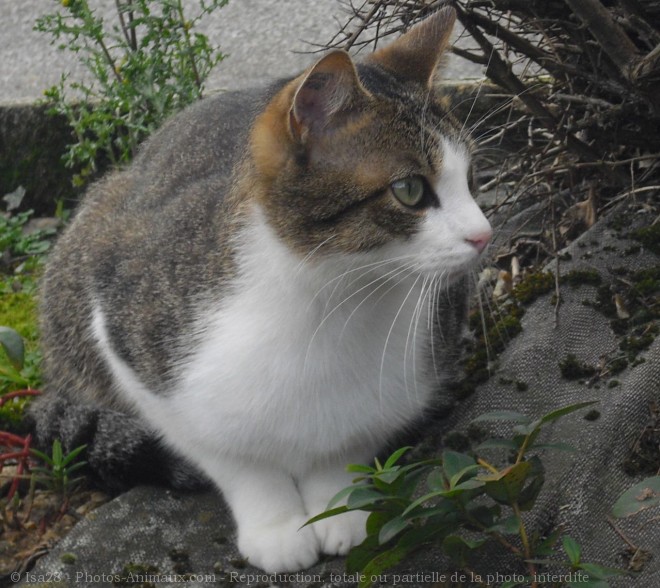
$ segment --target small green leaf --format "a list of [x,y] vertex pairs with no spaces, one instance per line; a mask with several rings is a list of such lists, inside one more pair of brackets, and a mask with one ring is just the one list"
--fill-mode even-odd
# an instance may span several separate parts
[[521,492],[518,499],[520,510],[527,511],[532,509],[539,494],[545,482],[545,469],[542,462],[538,456],[532,456],[527,462],[531,466],[527,476],[528,483]]
[[450,535],[445,537],[442,543],[442,548],[445,554],[449,556],[452,560],[462,567],[467,566],[467,558],[472,552],[486,543],[487,539],[475,540],[470,540],[460,536],[454,535]]
[[593,405],[598,403],[598,401],[588,401],[579,403],[569,405],[546,414],[539,419],[540,425],[546,424],[566,415],[576,411],[582,408]]
[[480,415],[471,422],[496,421],[511,421],[523,424],[528,423],[532,420],[526,415],[518,412],[505,410],[500,410],[496,411],[493,411]]
[[431,471],[428,475],[426,483],[429,489],[433,491],[446,489],[446,485],[447,483],[444,477],[442,469],[439,467],[431,470]]
[[356,464],[351,464],[346,467],[346,471],[350,473],[357,473],[372,474],[376,471],[373,467],[364,465]]
[[564,550],[569,558],[570,561],[573,566],[577,566],[580,562],[581,556],[581,548],[579,544],[573,539],[569,536],[562,537],[562,542]]
[[655,476],[646,479],[630,488],[621,495],[614,505],[612,511],[613,516],[620,518],[630,516],[648,508],[650,508],[660,504],[660,476]]
[[575,452],[576,448],[572,445],[565,443],[560,442],[556,443],[551,443],[533,444],[528,447],[528,451],[532,449],[538,450],[539,449],[548,449],[569,452]]
[[505,449],[515,451],[517,451],[520,446],[513,441],[508,439],[491,438],[487,440],[480,444],[475,448],[475,451],[479,452],[485,449]]
[[61,443],[57,438],[53,443],[52,449],[52,453],[53,461],[54,465],[60,467],[62,466],[63,458],[63,452]]
[[312,524],[321,520],[347,512],[349,509],[345,506],[341,506],[339,507],[327,510],[311,518],[303,524],[301,528]]
[[406,508],[402,514],[402,516],[406,516],[408,514],[416,508],[435,498],[445,496],[447,490],[439,490],[424,495],[414,501]]
[[512,515],[499,521],[488,529],[489,532],[495,532],[500,533],[506,535],[517,535],[520,530],[520,524],[521,522],[517,515]]
[[610,584],[605,581],[597,579],[587,578],[586,576],[582,575],[580,579],[576,581],[570,581],[566,584],[571,588],[610,588]]
[[553,549],[559,539],[561,535],[562,529],[555,529],[550,535],[541,541],[538,545],[536,549],[536,554],[539,556],[548,556],[553,553]]
[[470,456],[450,450],[445,450],[442,454],[442,466],[447,480],[451,480],[453,477],[462,472],[467,468],[476,465],[476,461]]
[[388,521],[397,516],[390,512],[376,511],[372,511],[367,518],[366,526],[367,536],[377,536],[380,530]]
[[522,490],[527,480],[527,476],[531,468],[530,462],[521,462],[509,467],[495,475],[489,475],[479,476],[480,481],[485,482],[485,490],[488,495],[499,503],[510,505],[517,501]]
[[346,569],[349,574],[361,573],[371,560],[372,560],[383,550],[378,542],[378,538],[377,534],[369,534],[365,540],[359,545],[354,547],[350,550],[346,560]]
[[347,497],[347,507],[351,510],[361,509],[366,506],[371,506],[387,497],[380,492],[369,487],[358,487]]
[[87,448],[87,445],[82,445],[69,452],[62,460],[62,465],[65,466],[72,462],[75,459]]
[[404,454],[412,448],[411,446],[406,446],[399,449],[392,454],[386,461],[383,467],[386,470],[392,468],[399,460]]
[[461,479],[465,477],[467,474],[472,473],[476,474],[480,467],[479,465],[475,464],[473,465],[469,465],[453,475],[449,480],[450,488],[454,489]]
[[397,543],[397,546],[407,549],[411,552],[420,547],[437,541],[448,533],[456,529],[456,522],[447,523],[430,519],[428,523],[422,526],[415,526],[404,532],[402,536]]
[[380,489],[385,490],[385,487],[376,483],[381,481],[381,484],[392,485],[401,476],[401,472],[399,466],[395,466],[388,469],[384,469],[378,472],[373,476],[375,485],[379,486]]
[[513,431],[518,434],[527,437],[534,435],[534,439],[540,430],[541,421],[539,419],[523,424],[517,425],[513,427]]
[[350,495],[354,492],[361,488],[370,488],[370,486],[365,484],[359,485],[354,485],[346,487],[341,490],[334,496],[330,500],[327,507],[328,509],[333,508],[339,504]]
[[25,354],[25,349],[22,337],[21,337],[17,331],[8,327],[0,326],[0,344],[4,350],[12,366],[19,372],[24,366]]
[[368,563],[362,570],[364,580],[360,581],[359,588],[369,588],[373,583],[372,578],[376,578],[383,575],[386,570],[390,569],[403,560],[410,552],[410,550],[398,546],[379,554]]
[[32,448],[31,447],[30,451],[33,455],[43,462],[52,467],[53,463],[53,461],[51,457],[45,453],[39,450]]
[[579,568],[588,574],[592,579],[592,577],[598,580],[606,580],[615,576],[626,575],[630,573],[625,570],[617,568],[613,568],[590,563],[580,563]]
[[66,474],[69,475],[87,466],[87,462],[85,461],[84,461],[74,464],[66,469]]
[[381,527],[378,537],[379,544],[383,545],[387,543],[410,525],[409,521],[401,516],[397,516],[390,520]]
[[501,516],[501,507],[497,504],[489,505],[489,506],[481,504],[475,505],[474,504],[467,507],[468,513],[471,520],[476,520],[484,529],[488,529],[492,527],[496,524],[496,520]]

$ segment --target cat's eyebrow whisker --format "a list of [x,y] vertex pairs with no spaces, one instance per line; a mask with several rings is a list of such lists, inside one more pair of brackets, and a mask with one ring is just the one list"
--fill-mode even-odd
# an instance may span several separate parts
[[[469,129],[468,134],[471,135],[483,124],[491,118],[512,105],[514,101],[524,94],[532,91],[540,86],[540,84],[532,84],[524,90],[510,97],[498,106],[483,114]],[[506,122],[501,125],[493,126],[489,127],[488,132],[496,131],[504,126],[505,126],[511,123]]]
[[[475,134],[480,127],[492,118],[508,108],[513,104],[515,97],[511,97],[498,106],[486,112],[472,124],[467,133],[471,136]],[[501,128],[507,127],[510,123],[510,120],[499,125],[489,125],[485,131],[474,138],[477,143],[483,139],[484,136],[496,134]]]
[[[464,133],[467,122],[472,114],[474,108],[481,93],[483,86],[485,82],[485,78],[480,81],[480,82],[467,115],[464,118],[461,128],[459,132],[459,137],[463,138],[465,135]],[[469,130],[467,134],[470,135],[474,129],[474,125],[472,125]]]

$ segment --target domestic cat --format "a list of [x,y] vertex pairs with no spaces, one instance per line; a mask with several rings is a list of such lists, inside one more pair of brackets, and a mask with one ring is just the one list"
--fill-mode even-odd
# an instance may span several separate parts
[[238,548],[250,563],[272,573],[311,567],[322,553],[343,554],[365,537],[365,513],[353,512],[302,527],[309,518],[324,510],[332,496],[351,481],[346,464],[371,462],[385,442],[417,421],[442,398],[442,387],[454,363],[466,312],[466,276],[492,237],[490,225],[469,192],[470,148],[458,122],[441,105],[436,92],[436,68],[456,20],[453,9],[445,7],[357,65],[343,50],[331,51],[295,79],[284,81],[257,96],[250,92],[208,97],[175,117],[150,139],[130,168],[113,173],[92,187],[50,258],[40,291],[46,393],[33,410],[40,442],[59,435],[67,448],[89,442],[88,459],[106,480],[172,478],[181,486],[207,476],[221,491],[236,521]]

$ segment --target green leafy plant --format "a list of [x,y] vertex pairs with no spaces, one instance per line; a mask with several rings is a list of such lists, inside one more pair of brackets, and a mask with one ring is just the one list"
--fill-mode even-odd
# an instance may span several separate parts
[[32,472],[36,477],[37,481],[44,483],[48,488],[63,495],[70,491],[73,487],[83,479],[83,477],[72,477],[73,474],[86,466],[88,462],[82,461],[78,461],[78,457],[86,449],[87,445],[82,445],[74,449],[65,455],[60,441],[56,439],[53,443],[52,447],[51,456],[45,453],[36,449],[30,449],[31,454],[41,460],[46,466],[32,467]]
[[45,253],[50,248],[50,240],[56,232],[53,228],[33,230],[27,231],[27,224],[35,212],[31,210],[18,211],[26,192],[20,185],[16,190],[2,197],[5,204],[5,212],[0,215],[0,249],[4,256],[3,263],[13,268],[15,272],[21,273],[33,268],[35,260]]
[[492,411],[477,418],[476,422],[509,421],[514,423],[512,439],[488,439],[477,448],[476,452],[499,447],[512,453],[511,463],[499,468],[481,458],[449,450],[443,451],[441,458],[402,464],[402,457],[410,448],[404,447],[392,454],[383,465],[377,460],[374,466],[350,465],[347,470],[358,475],[353,485],[336,494],[325,512],[311,519],[307,524],[354,510],[368,511],[367,537],[363,543],[353,548],[347,557],[347,570],[362,579],[360,586],[366,588],[372,584],[371,578],[377,577],[423,546],[435,545],[461,569],[470,570],[470,562],[478,551],[491,542],[497,542],[520,559],[527,572],[518,576],[520,581],[501,584],[508,587],[517,585],[538,586],[538,564],[563,565],[582,574],[579,585],[606,586],[607,578],[621,571],[583,562],[579,545],[569,537],[563,537],[563,548],[569,560],[564,562],[545,559],[555,551],[560,535],[558,531],[547,537],[528,533],[522,513],[532,509],[545,481],[544,467],[540,457],[529,453],[544,449],[567,450],[567,445],[540,443],[538,438],[543,426],[593,403],[583,402],[558,409],[535,419],[514,411]]
[[[9,327],[0,326],[0,362],[0,392],[9,392],[9,386],[22,387],[30,389],[37,387],[40,382],[39,366],[41,358],[40,352],[27,352],[23,339],[18,332]],[[0,400],[6,401],[6,395],[0,396]]]
[[621,518],[635,515],[643,510],[660,506],[660,476],[652,476],[635,485],[622,494],[614,505],[611,513],[617,518]]
[[[34,29],[51,35],[60,50],[74,51],[80,58],[93,82],[69,82],[65,74],[58,84],[45,91],[45,95],[52,104],[51,113],[67,117],[77,141],[70,145],[64,158],[67,165],[78,170],[73,183],[81,186],[96,169],[97,162],[102,156],[114,164],[127,162],[135,154],[138,144],[167,117],[201,97],[209,71],[225,56],[211,46],[206,36],[194,30],[200,19],[226,4],[227,0],[199,0],[199,9],[194,17],[188,19],[184,13],[182,0],[116,0],[118,22],[109,26],[98,13],[91,9],[87,0],[60,0],[60,11],[38,18]],[[69,90],[81,101],[77,104],[71,104]]]

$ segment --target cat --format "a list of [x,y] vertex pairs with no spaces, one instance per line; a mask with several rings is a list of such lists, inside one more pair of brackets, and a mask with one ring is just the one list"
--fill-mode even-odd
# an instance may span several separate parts
[[392,436],[406,430],[445,397],[440,393],[454,364],[466,314],[466,278],[491,239],[491,226],[469,192],[471,145],[458,122],[439,102],[436,68],[455,24],[455,10],[446,6],[358,64],[343,50],[330,51],[299,76],[276,84],[256,97],[250,91],[209,96],[171,120],[147,142],[133,164],[94,184],[48,260],[41,289],[41,325],[46,392],[33,411],[40,444],[59,436],[67,449],[88,442],[88,460],[108,482],[169,480],[181,487],[211,480],[220,490],[236,521],[238,549],[250,564],[271,572],[294,571],[312,566],[322,554],[343,554],[365,538],[365,512],[351,512],[303,527],[309,518],[325,510],[332,496],[352,481],[344,466],[350,463],[369,463]]

